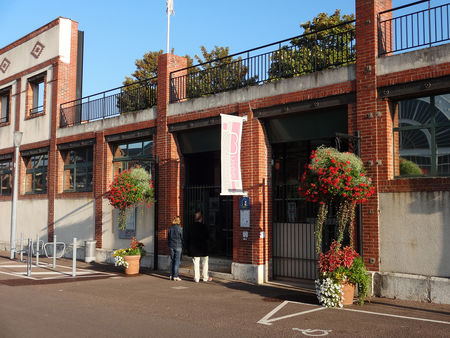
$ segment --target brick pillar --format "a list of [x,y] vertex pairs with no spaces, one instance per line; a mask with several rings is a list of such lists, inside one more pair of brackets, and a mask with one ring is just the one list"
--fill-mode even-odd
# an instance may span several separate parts
[[[361,157],[376,188],[382,178],[386,177],[388,170],[386,166],[388,144],[385,138],[387,134],[386,129],[389,125],[387,121],[389,117],[386,110],[387,106],[379,104],[377,94],[376,61],[378,54],[378,34],[377,13],[392,7],[392,0],[356,0],[356,53],[357,57],[356,68],[356,124],[361,136]],[[362,223],[363,259],[370,270],[379,270],[379,202],[377,189],[374,195],[362,208]],[[383,108],[382,113],[377,109]]]
[[48,208],[48,242],[53,242],[54,230],[54,215],[55,196],[57,192],[57,160],[56,133],[59,110],[59,99],[58,95],[60,87],[58,80],[60,69],[60,62],[53,64],[52,94],[51,111],[52,109],[51,120],[51,126],[50,131],[51,135],[50,140],[48,157],[47,180]]
[[174,136],[168,132],[167,123],[167,114],[169,102],[170,84],[170,72],[187,67],[187,58],[177,56],[170,54],[159,55],[158,63],[157,114],[157,129],[155,153],[158,157],[158,165],[159,169],[158,178],[158,196],[157,200],[158,206],[158,254],[164,255],[168,254],[167,239],[167,231],[173,216],[178,215],[182,216],[181,211],[180,176],[180,158],[175,141]]
[[57,178],[58,168],[58,151],[56,145],[56,132],[59,127],[60,108],[60,104],[75,99],[76,95],[76,72],[77,66],[78,26],[77,22],[72,21],[71,26],[71,53],[70,64],[59,60],[53,64],[53,70],[51,102],[51,118],[50,139],[48,161],[48,174],[47,178],[48,200],[48,241],[53,241],[54,229],[54,213],[55,197],[58,190],[58,182]]
[[[257,274],[251,277],[255,282],[260,283],[264,282],[267,278],[267,265],[264,270],[264,265],[268,264],[270,255],[269,248],[269,204],[270,198],[269,194],[268,173],[268,156],[266,140],[262,124],[258,119],[254,119],[252,110],[247,104],[239,105],[239,116],[247,115],[247,122],[244,121],[241,148],[242,146],[241,164],[241,168],[244,191],[247,191],[250,198],[250,228],[240,228],[240,212],[238,202],[239,198],[235,197],[233,205],[234,212],[233,233],[233,263],[255,265],[257,266]],[[248,239],[243,240],[243,231],[248,231]],[[245,271],[245,268],[240,268],[241,271]]]
[[93,191],[94,189],[95,211],[95,227],[94,234],[96,242],[96,248],[102,248],[103,218],[103,196],[106,191],[104,175],[106,169],[104,160],[106,159],[104,155],[106,150],[105,144],[104,131],[96,132],[96,141],[94,149],[94,154],[95,168],[93,181],[94,183]]

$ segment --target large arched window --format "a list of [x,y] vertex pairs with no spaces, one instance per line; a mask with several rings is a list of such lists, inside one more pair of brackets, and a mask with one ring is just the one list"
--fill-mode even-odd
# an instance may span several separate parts
[[394,130],[394,147],[396,162],[395,172],[397,176],[414,176],[427,175],[431,176],[444,175],[450,175],[450,94],[439,95],[398,101],[397,114],[398,121]]

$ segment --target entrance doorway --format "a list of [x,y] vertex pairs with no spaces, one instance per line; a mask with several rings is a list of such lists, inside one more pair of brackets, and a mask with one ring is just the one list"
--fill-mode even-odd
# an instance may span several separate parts
[[[285,117],[275,118],[265,120],[265,126],[272,149],[272,231],[273,275],[274,279],[296,279],[311,280],[317,278],[317,256],[315,252],[315,244],[314,231],[317,206],[304,200],[299,194],[298,189],[303,172],[310,159],[311,151],[322,145],[336,147],[336,133],[347,133],[347,114],[346,109],[337,108],[336,110],[328,110],[289,115]],[[322,246],[326,247],[335,236],[336,229],[333,210],[331,210],[323,232]]]
[[232,196],[220,196],[220,150],[200,153],[188,154],[184,155],[185,169],[184,206],[184,226],[187,232],[193,223],[194,214],[197,210],[202,211],[204,223],[208,226],[210,239],[209,242],[210,257],[227,258],[232,258],[233,218],[233,200]]

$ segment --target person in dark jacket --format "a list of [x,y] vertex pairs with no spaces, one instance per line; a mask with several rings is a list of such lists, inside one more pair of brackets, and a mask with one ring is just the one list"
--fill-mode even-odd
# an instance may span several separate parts
[[207,226],[203,222],[202,213],[199,211],[197,211],[194,216],[194,224],[190,228],[189,234],[188,253],[192,258],[194,266],[194,281],[199,283],[200,279],[200,261],[202,266],[202,277],[203,281],[208,282],[212,280],[208,275],[208,241],[209,235]]
[[171,267],[170,280],[181,281],[181,278],[179,278],[179,269],[180,261],[183,245],[183,231],[181,227],[180,216],[175,216],[172,221],[172,225],[168,231],[168,246],[170,251],[171,263]]

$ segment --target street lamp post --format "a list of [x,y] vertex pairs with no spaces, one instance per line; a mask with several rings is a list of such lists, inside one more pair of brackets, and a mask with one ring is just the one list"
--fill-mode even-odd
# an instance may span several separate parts
[[15,159],[14,166],[13,196],[11,211],[11,223],[10,246],[10,259],[15,259],[16,226],[16,222],[18,190],[18,175],[19,153],[19,148],[22,140],[23,132],[15,131],[14,134]]

